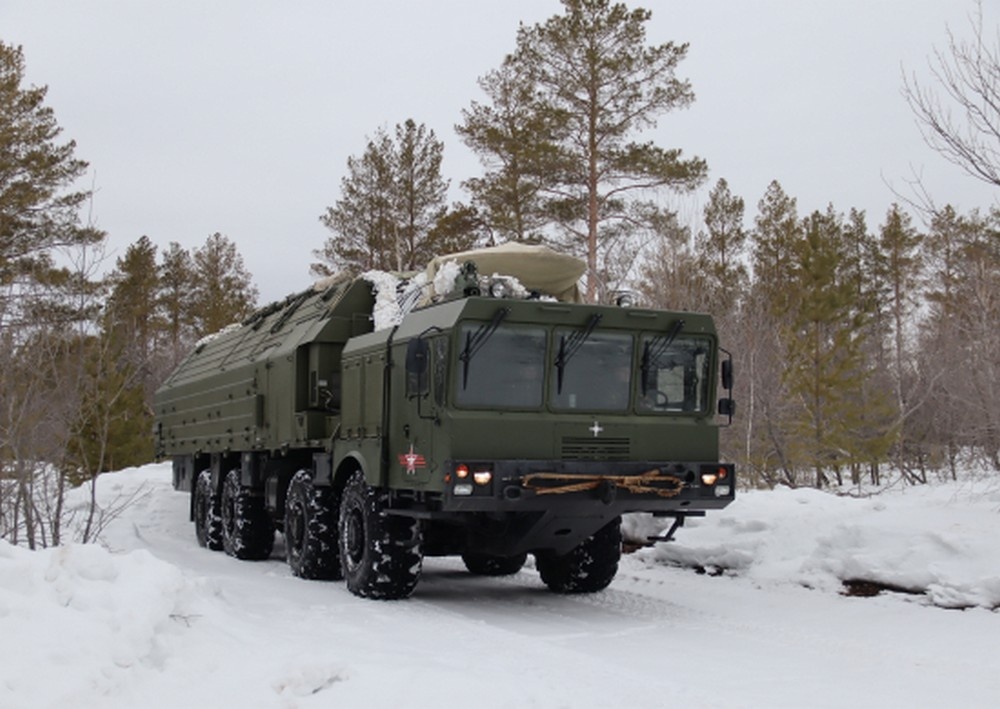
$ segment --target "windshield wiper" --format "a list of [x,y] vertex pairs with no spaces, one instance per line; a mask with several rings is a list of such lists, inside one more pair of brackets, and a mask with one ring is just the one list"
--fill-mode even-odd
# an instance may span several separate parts
[[602,318],[602,314],[594,313],[589,319],[584,329],[573,333],[567,340],[566,336],[561,336],[559,350],[555,362],[557,370],[557,393],[561,394],[565,368],[569,361],[588,339]]
[[659,357],[667,350],[684,327],[685,323],[684,319],[676,319],[665,334],[653,338],[645,343],[641,364],[642,394],[647,394],[647,385],[649,372],[652,366],[659,364]]
[[502,307],[496,311],[490,323],[482,323],[475,333],[467,332],[465,346],[459,358],[463,363],[463,390],[467,387],[469,368],[470,361],[494,333],[502,322],[510,313],[510,308]]

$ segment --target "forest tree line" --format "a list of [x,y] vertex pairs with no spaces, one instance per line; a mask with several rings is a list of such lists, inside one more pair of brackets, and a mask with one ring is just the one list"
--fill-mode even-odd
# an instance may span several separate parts
[[753,485],[806,485],[881,484],[884,471],[891,468],[910,483],[926,482],[932,473],[956,476],[961,454],[970,452],[1000,472],[1000,429],[997,370],[1000,359],[1000,210],[960,214],[946,205],[920,227],[899,204],[890,205],[878,226],[870,229],[863,211],[828,209],[799,215],[795,198],[773,181],[759,201],[750,227],[745,227],[745,203],[720,179],[710,194],[698,232],[675,223],[643,268],[640,290],[654,307],[706,310],[715,315],[723,346],[732,352],[736,364],[739,417],[724,433],[724,450]]
[[[642,139],[662,116],[695,100],[691,84],[676,75],[688,45],[646,41],[649,11],[603,0],[563,0],[563,14],[518,30],[515,50],[478,82],[484,98],[470,103],[455,131],[482,161],[482,174],[461,182],[469,201],[448,204],[449,183],[441,174],[444,146],[433,130],[411,118],[367,136],[364,149],[348,160],[339,195],[318,217],[331,236],[315,254],[313,273],[417,270],[433,255],[513,240],[547,244],[585,260],[585,295],[590,302],[610,302],[622,290],[638,291],[647,307],[711,312],[736,363],[738,415],[723,437],[724,454],[752,485],[839,485],[869,479],[878,484],[889,468],[915,484],[935,474],[955,475],[960,454],[971,452],[1000,471],[998,348],[1000,313],[1000,211],[962,213],[924,201],[916,211],[889,204],[883,216],[834,208],[800,214],[794,197],[774,181],[751,211],[722,178],[714,182],[697,223],[682,223],[665,198],[707,187],[708,166],[703,159]],[[140,237],[103,273],[107,235],[80,220],[92,192],[77,187],[88,167],[62,135],[42,88],[25,86],[22,49],[0,41],[0,466],[0,535],[32,545],[59,543],[63,532],[63,490],[104,472],[151,461],[152,392],[198,339],[249,315],[259,296],[233,238],[215,232],[193,250]],[[928,90],[908,83],[917,116]],[[91,504],[83,538],[102,523]]]

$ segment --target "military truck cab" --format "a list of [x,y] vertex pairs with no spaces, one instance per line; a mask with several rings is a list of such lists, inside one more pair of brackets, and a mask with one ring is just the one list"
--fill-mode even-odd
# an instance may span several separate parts
[[276,530],[284,534],[287,559],[294,573],[307,578],[343,578],[357,596],[405,598],[417,587],[423,556],[460,555],[472,574],[515,574],[532,553],[543,582],[556,592],[592,592],[606,587],[615,575],[621,551],[621,514],[647,512],[676,519],[668,538],[686,518],[728,505],[735,494],[734,468],[719,461],[717,414],[733,415],[731,365],[721,353],[709,315],[579,303],[575,288],[583,264],[547,249],[515,245],[440,257],[419,276],[340,279],[261,311],[242,325],[198,347],[157,393],[157,450],[174,458],[176,488],[191,491],[191,514],[200,544],[243,558],[268,558]]

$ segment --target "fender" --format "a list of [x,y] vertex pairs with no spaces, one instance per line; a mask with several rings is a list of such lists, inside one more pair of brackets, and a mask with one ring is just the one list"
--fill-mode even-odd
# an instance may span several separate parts
[[367,483],[373,487],[378,487],[380,483],[379,467],[377,462],[373,464],[370,460],[378,461],[380,453],[380,443],[374,440],[373,445],[363,446],[370,449],[367,456],[365,451],[356,448],[341,457],[335,456],[334,474],[332,483],[334,488],[341,489],[355,470],[361,470]]

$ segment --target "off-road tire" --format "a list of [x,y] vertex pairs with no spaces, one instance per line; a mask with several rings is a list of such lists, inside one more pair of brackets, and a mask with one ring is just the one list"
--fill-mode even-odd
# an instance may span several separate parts
[[578,593],[590,593],[602,590],[608,586],[616,575],[621,554],[622,539],[621,530],[621,521],[620,516],[609,523],[564,556],[548,552],[536,553],[536,566],[544,583],[554,592],[567,594]]
[[359,470],[348,481],[343,491],[340,508],[338,536],[342,569],[348,589],[357,596],[376,599],[400,599],[410,596],[419,580],[422,564],[419,523],[413,518],[386,514],[387,492],[369,486]]
[[285,504],[284,531],[287,563],[295,576],[306,579],[334,580],[342,578],[337,534],[339,509],[338,499],[331,488],[314,486],[309,471],[301,470],[293,476],[288,486]]
[[468,571],[473,574],[487,576],[506,576],[519,572],[526,562],[527,554],[525,553],[509,557],[470,552],[462,554],[462,559]]
[[213,489],[210,470],[204,470],[199,473],[195,483],[193,505],[193,514],[196,537],[199,545],[213,551],[223,550],[222,531],[222,523],[220,513],[220,503],[219,496]]
[[223,548],[228,555],[244,560],[264,560],[270,556],[274,542],[274,526],[265,508],[263,495],[255,494],[251,489],[240,485],[240,471],[234,470],[228,473],[224,481],[220,501],[220,511]]

